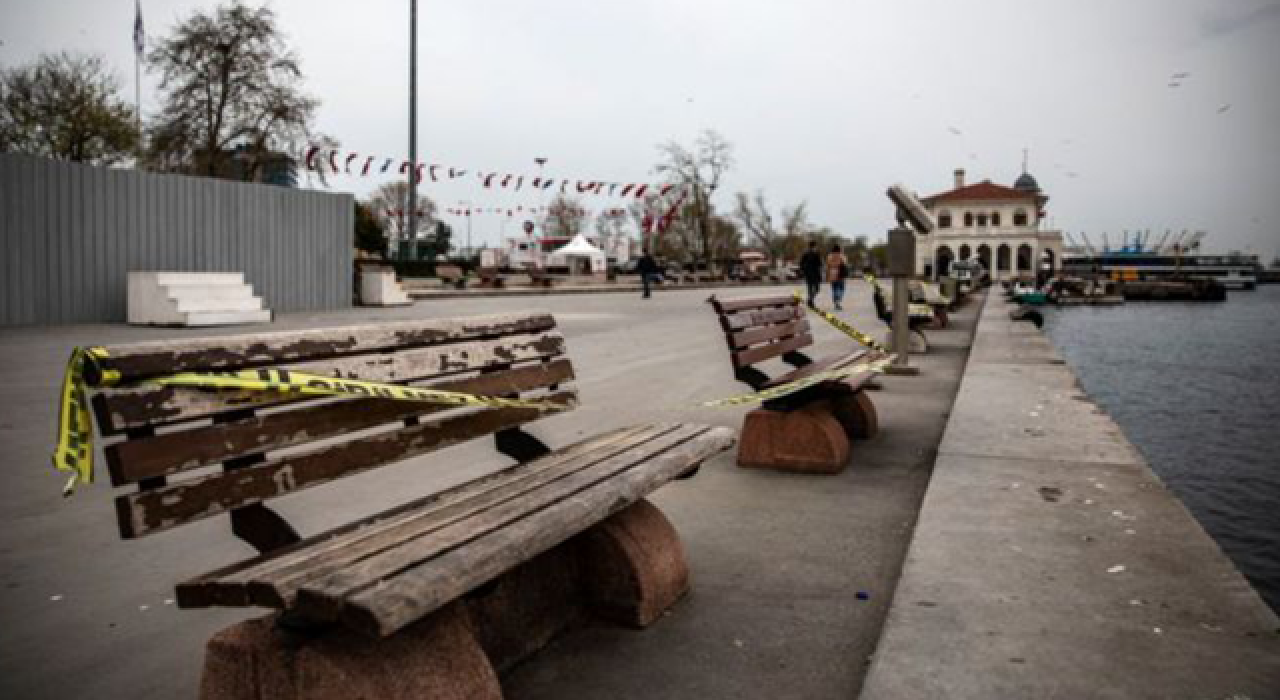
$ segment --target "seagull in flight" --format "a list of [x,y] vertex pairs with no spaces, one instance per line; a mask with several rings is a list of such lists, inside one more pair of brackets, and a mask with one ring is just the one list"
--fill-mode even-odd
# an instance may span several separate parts
[[1231,108],[1231,104],[1225,104],[1217,110],[1218,115],[1227,112]]
[[1171,76],[1173,80],[1181,80],[1190,77],[1191,73],[1189,72],[1179,72],[1175,73]]
[[955,135],[961,135],[962,133],[961,131],[953,126],[949,126],[948,128],[951,133]]

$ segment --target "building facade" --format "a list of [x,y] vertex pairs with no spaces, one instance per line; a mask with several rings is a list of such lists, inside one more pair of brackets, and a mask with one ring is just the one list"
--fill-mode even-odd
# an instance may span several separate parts
[[931,279],[947,275],[953,261],[979,259],[994,281],[1034,277],[1040,272],[1052,273],[1059,269],[1063,247],[1062,232],[1044,227],[1045,207],[1049,198],[1030,174],[1024,171],[1011,188],[986,181],[966,184],[964,169],[957,169],[954,173],[954,187],[950,190],[921,199],[936,223],[935,231],[917,240],[917,275]]

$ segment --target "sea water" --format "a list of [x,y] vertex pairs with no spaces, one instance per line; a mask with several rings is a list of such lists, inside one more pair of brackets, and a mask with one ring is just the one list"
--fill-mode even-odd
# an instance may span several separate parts
[[1178,496],[1274,610],[1280,611],[1280,286],[1261,286],[1255,291],[1231,291],[1225,303],[1132,302],[1112,307],[1077,307],[1053,309],[1046,313],[1045,329],[1062,356],[1075,371],[1086,391],[1114,418],[1156,472]]

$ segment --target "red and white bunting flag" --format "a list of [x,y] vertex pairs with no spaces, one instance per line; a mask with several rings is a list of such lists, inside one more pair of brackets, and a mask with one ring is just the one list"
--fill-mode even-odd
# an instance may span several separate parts
[[428,169],[428,173],[433,183],[438,181],[435,171],[442,166],[435,164],[431,164]]
[[642,198],[648,186],[646,185],[640,185],[636,191],[634,195],[638,198]]
[[623,187],[620,196],[624,197],[628,196],[628,195],[635,186],[634,184],[628,184]]
[[661,196],[665,196],[674,186],[673,184],[666,184],[660,189],[659,194]]
[[338,172],[337,157],[338,152],[335,150],[331,150],[329,157],[329,163],[331,167],[331,171],[335,173]]
[[483,177],[484,187],[488,188],[491,187],[493,179],[497,176],[497,173],[491,173]]
[[354,152],[350,152],[344,163],[344,171],[346,174],[350,174],[350,166],[353,160],[358,159],[358,154]]
[[308,150],[305,157],[305,162],[307,170],[315,170],[316,168],[313,159],[319,148],[315,146],[311,146]]
[[361,176],[367,176],[374,159],[374,156],[368,156],[361,170]]
[[513,176],[510,174],[506,174],[501,181],[501,185],[504,189],[508,186]]

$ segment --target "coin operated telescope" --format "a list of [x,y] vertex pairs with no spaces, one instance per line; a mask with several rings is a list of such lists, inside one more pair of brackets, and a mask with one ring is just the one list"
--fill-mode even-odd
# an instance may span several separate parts
[[886,194],[896,207],[897,226],[888,232],[887,261],[893,289],[892,310],[892,349],[896,356],[888,371],[892,374],[917,374],[919,369],[909,366],[909,279],[914,273],[916,258],[916,235],[927,235],[935,229],[935,224],[931,216],[915,194],[901,184],[895,184],[889,187]]

